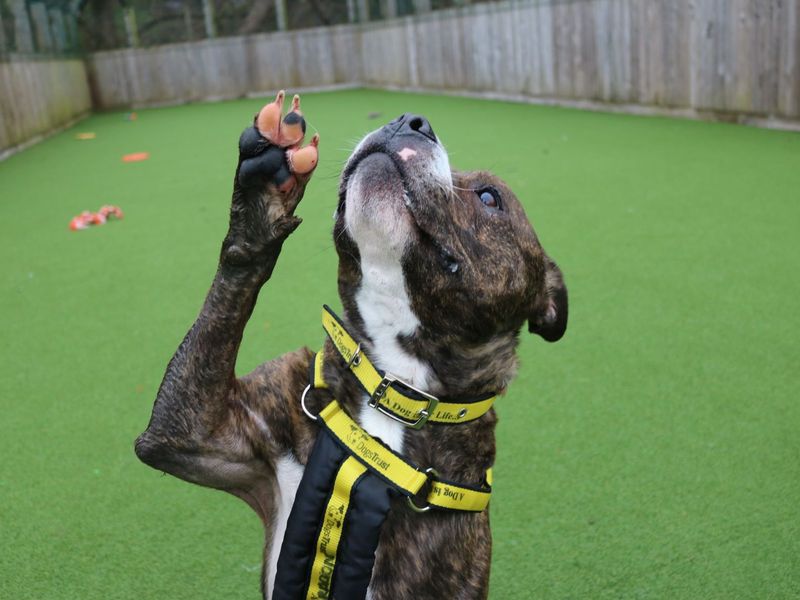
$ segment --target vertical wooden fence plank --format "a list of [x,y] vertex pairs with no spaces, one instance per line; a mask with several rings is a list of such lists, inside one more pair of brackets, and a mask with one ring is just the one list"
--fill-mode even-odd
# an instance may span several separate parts
[[783,9],[780,19],[782,27],[778,34],[779,42],[779,65],[777,103],[773,115],[783,115],[795,118],[800,117],[800,8],[797,2],[787,2],[783,4]]

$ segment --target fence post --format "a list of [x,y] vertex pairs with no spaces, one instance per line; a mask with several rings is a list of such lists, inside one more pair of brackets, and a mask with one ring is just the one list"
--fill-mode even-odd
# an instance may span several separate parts
[[184,24],[186,31],[187,41],[192,41],[194,37],[192,19],[191,6],[188,1],[184,0],[183,5],[183,10]]
[[48,12],[49,12],[51,31],[55,49],[60,52],[66,51],[67,43],[64,18],[60,8],[50,8]]
[[419,14],[432,11],[431,0],[413,0],[413,7],[414,5],[415,14]]
[[216,37],[216,30],[214,10],[214,6],[212,0],[203,0],[203,8],[205,28],[206,38],[212,38]]
[[355,0],[347,0],[347,5],[348,23],[352,23],[356,22],[356,11]]
[[139,46],[139,36],[135,10],[133,6],[123,9],[123,15],[126,33],[129,47],[135,48]]
[[64,18],[66,42],[67,42],[68,48],[74,50],[78,48],[79,40],[77,30],[76,17],[72,14],[67,14]]
[[7,5],[12,14],[14,25],[14,48],[17,52],[24,53],[31,53],[34,51],[33,44],[33,39],[30,22],[25,0],[6,0]]
[[368,0],[356,0],[358,9],[358,20],[361,22],[368,22],[370,19],[369,4]]
[[276,20],[277,29],[280,31],[285,31],[287,28],[287,9],[286,0],[275,0]]
[[50,30],[46,6],[41,2],[30,3],[30,9],[31,17],[34,23],[37,45],[40,52],[49,52],[53,50],[53,42]]
[[386,19],[393,18],[397,17],[397,0],[382,0],[382,17]]
[[0,55],[5,54],[7,49],[6,42],[5,31],[2,18],[2,11],[0,11]]

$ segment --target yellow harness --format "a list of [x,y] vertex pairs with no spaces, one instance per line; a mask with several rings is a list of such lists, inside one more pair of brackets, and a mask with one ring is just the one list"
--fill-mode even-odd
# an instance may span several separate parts
[[[488,505],[491,493],[492,473],[491,468],[487,470],[484,486],[476,487],[443,480],[432,467],[422,471],[373,437],[348,416],[337,401],[333,401],[317,415],[332,435],[355,457],[405,495],[413,509],[423,512],[433,508],[477,512],[483,511]],[[497,396],[493,395],[471,401],[458,403],[439,400],[389,374],[379,371],[372,363],[330,308],[325,304],[322,314],[323,326],[333,343],[370,398],[370,406],[413,429],[420,429],[426,422],[455,424],[473,421],[488,412]],[[324,353],[319,351],[314,358],[313,380],[310,386],[316,389],[328,389],[323,373]],[[412,500],[427,483],[431,483],[426,506],[417,507]],[[303,409],[311,418],[316,418],[307,411],[303,402]]]
[[[323,373],[324,353],[320,352],[314,358],[312,380],[303,393],[301,402],[304,412],[322,426],[295,497],[282,544],[273,594],[275,600],[321,600],[335,597],[359,600],[365,598],[381,527],[390,509],[392,497],[405,496],[410,507],[418,513],[432,509],[465,512],[482,512],[487,508],[491,494],[491,469],[487,470],[483,485],[469,485],[444,479],[432,468],[420,469],[359,426],[334,398],[318,415],[310,414],[304,403],[310,389],[328,389]],[[376,369],[330,308],[324,306],[323,325],[334,345],[370,398],[370,406],[411,428],[418,429],[426,423],[463,423],[477,419],[491,408],[495,395],[464,402],[441,401],[389,374]],[[413,499],[423,494],[426,503],[419,507]]]

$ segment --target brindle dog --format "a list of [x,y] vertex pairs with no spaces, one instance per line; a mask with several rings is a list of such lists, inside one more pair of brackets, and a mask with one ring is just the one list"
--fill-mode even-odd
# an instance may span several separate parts
[[[503,182],[489,172],[451,172],[447,154],[425,118],[406,114],[367,136],[354,151],[342,174],[333,235],[339,258],[338,283],[345,324],[377,367],[395,374],[416,387],[442,398],[472,397],[505,390],[517,370],[518,331],[527,319],[529,330],[552,342],[563,336],[567,321],[567,295],[561,272],[543,250],[517,198]],[[234,369],[238,348],[261,287],[270,278],[284,242],[302,221],[294,214],[311,174],[295,174],[295,186],[276,185],[276,169],[285,181],[286,161],[276,168],[275,153],[284,151],[249,127],[241,137],[228,232],[223,243],[218,269],[201,313],[170,361],[147,429],[136,441],[136,453],[146,464],[194,483],[227,491],[248,503],[262,519],[266,533],[261,593],[269,599],[286,520],[319,427],[301,411],[300,396],[307,383],[312,352],[305,348],[280,356],[237,380]],[[369,591],[372,600],[487,598],[491,547],[488,513],[412,512],[403,501],[393,507],[382,531]],[[420,430],[409,429],[367,406],[367,398],[329,341],[325,343],[328,389],[311,392],[305,404],[315,414],[335,397],[365,429],[419,466],[432,466],[446,479],[478,485],[495,459],[495,410],[474,421],[458,425],[428,424]]]

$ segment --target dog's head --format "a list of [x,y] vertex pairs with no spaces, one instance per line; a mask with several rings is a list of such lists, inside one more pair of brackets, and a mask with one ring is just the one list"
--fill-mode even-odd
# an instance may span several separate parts
[[343,169],[334,235],[340,259],[339,290],[348,318],[376,345],[376,337],[397,338],[396,343],[424,362],[428,358],[424,347],[452,348],[480,348],[497,339],[514,339],[527,319],[529,330],[552,342],[562,338],[567,324],[567,293],[559,267],[546,255],[520,204],[508,186],[490,172],[452,172],[446,152],[425,117],[405,114],[363,138]]

